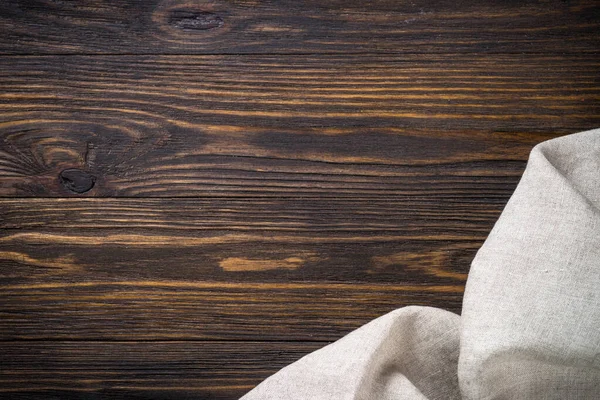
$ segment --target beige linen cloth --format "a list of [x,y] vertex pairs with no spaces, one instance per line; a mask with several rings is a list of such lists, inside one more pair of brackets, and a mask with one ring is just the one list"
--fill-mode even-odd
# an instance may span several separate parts
[[461,316],[440,309],[410,306],[396,310],[369,323],[332,344],[304,357],[270,377],[241,399],[246,400],[295,400],[346,399],[350,400],[427,399],[600,399],[600,129],[554,139],[540,144],[532,150],[528,164],[520,183],[472,264],[467,283]]

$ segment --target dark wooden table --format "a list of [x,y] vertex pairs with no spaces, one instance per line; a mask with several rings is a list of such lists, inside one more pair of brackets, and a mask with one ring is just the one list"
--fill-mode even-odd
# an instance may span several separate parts
[[597,1],[396,1],[314,1],[2,0],[0,10],[0,398],[236,399],[281,367],[389,311],[410,304],[436,306],[459,313],[468,266],[518,182],[532,146],[544,140],[600,126],[600,7]]

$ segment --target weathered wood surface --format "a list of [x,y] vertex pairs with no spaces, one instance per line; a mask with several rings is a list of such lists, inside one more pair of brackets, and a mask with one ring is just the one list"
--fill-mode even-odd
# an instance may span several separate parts
[[0,2],[0,337],[0,398],[236,399],[277,369],[382,314],[408,304],[436,306],[459,313],[468,266],[517,184],[531,147],[543,140],[600,126],[600,6],[594,1],[348,1],[106,1],[8,0]]
[[450,190],[443,198],[424,194],[386,197],[248,199],[244,198],[64,199],[0,199],[4,215],[0,223],[4,234],[0,239],[0,265],[4,274],[0,276],[4,323],[0,331],[0,339],[55,339],[59,338],[120,339],[133,337],[145,340],[171,338],[333,340],[373,318],[398,307],[411,304],[431,305],[459,312],[468,264],[488,233],[510,191],[500,189],[516,182],[509,182],[488,190],[483,183],[481,197],[464,198],[464,194]]
[[356,196],[380,194],[439,194],[471,184],[472,196],[482,196],[476,183],[494,186],[503,180],[504,196],[512,189],[533,144],[558,135],[591,128],[600,122],[599,90],[595,83],[599,62],[595,56],[550,57],[542,56],[472,56],[448,60],[444,57],[352,56],[200,56],[176,56],[48,57],[5,57],[0,60],[0,108],[1,158],[0,163],[0,196],[164,196],[283,195],[296,196],[315,195]]
[[0,364],[2,368],[0,375],[0,387],[11,391],[4,391],[3,398],[50,399],[79,399],[83,398],[142,399],[154,398],[163,399],[236,399],[252,388],[255,384],[289,363],[299,358],[308,351],[318,349],[324,343],[312,342],[242,342],[204,341],[102,342],[76,341],[30,342],[19,341],[0,344]]
[[203,54],[363,52],[442,53],[451,54],[480,52],[539,53],[553,54],[598,52],[600,8],[595,0],[543,1],[418,0],[414,1],[385,0],[363,1],[334,0],[327,1],[307,0],[247,1],[137,0],[112,1],[92,0],[67,1],[45,0],[3,0],[0,4],[0,25],[4,29],[0,39],[0,52],[5,54],[74,53],[129,54],[152,53]]
[[334,340],[374,318],[405,305],[438,305],[459,307],[463,285],[441,285],[435,282],[387,284],[333,283],[327,281],[316,283],[258,283],[171,281],[119,281],[104,283],[101,279],[88,276],[87,281],[73,282],[65,278],[59,283],[8,285],[2,288],[3,308],[0,312],[3,322],[0,336],[1,340],[47,340],[70,339],[105,340],[163,340],[167,339],[190,340],[216,339],[225,340],[311,340],[322,341]]

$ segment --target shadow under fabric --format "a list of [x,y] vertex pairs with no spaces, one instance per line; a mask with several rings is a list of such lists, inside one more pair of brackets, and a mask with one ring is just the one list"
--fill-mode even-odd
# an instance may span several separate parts
[[600,399],[600,128],[551,140],[537,145],[532,151],[523,177],[489,236],[473,261],[467,282],[461,316],[443,310],[427,307],[405,307],[378,318],[334,343],[306,356],[270,377],[241,399],[245,400],[396,399]]

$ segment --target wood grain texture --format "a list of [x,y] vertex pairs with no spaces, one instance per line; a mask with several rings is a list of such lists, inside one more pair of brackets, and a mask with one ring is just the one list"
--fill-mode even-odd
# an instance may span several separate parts
[[91,342],[83,341],[33,342],[18,342],[0,342],[0,364],[2,368],[0,375],[0,396],[4,399],[71,399],[94,398],[129,399],[208,399],[221,400],[238,398],[275,371],[326,344],[317,342],[232,342],[198,341],[138,342]]
[[150,281],[134,277],[129,281],[102,278],[89,274],[83,279],[64,274],[61,282],[5,285],[0,289],[2,297],[0,340],[144,340],[148,341],[174,339],[180,340],[201,339],[278,341],[335,340],[375,318],[404,305],[435,305],[453,310],[459,309],[464,285],[443,285],[425,282],[416,284],[373,284],[325,282],[285,283],[250,283],[164,280]]
[[61,1],[51,0],[3,0],[0,4],[0,26],[4,27],[0,40],[0,52],[7,54],[71,53],[152,54],[161,53],[200,54],[364,52],[430,53],[543,53],[548,54],[598,52],[600,8],[595,0],[503,1],[449,0],[419,1],[376,0],[367,2],[339,0],[325,2],[313,0],[256,1],[126,0],[117,2],[104,0]]
[[600,91],[597,82],[600,63],[596,57],[484,56],[447,59],[443,57],[319,56],[240,56],[50,57],[5,57],[0,60],[0,78],[3,88],[0,98],[0,196],[224,196],[387,195],[409,193],[417,187],[432,191],[471,180],[467,175],[480,177],[491,185],[511,175],[513,181],[520,174],[530,149],[538,142],[570,132],[592,128],[600,122]]
[[1,199],[0,206],[4,211],[0,226],[0,297],[2,301],[0,339],[120,339],[153,340],[171,338],[192,338],[274,340],[333,340],[376,317],[401,306],[413,304],[435,306],[460,313],[463,288],[470,263],[510,193],[498,190],[495,203],[484,197],[451,194],[437,199],[390,196],[386,198],[285,198],[61,199]]
[[[0,199],[0,205],[4,211],[0,224],[5,233],[0,239],[2,243],[16,242],[30,236],[43,244],[42,233],[72,236],[73,241],[65,241],[65,245],[88,245],[85,233],[96,239],[95,245],[114,244],[107,233],[112,232],[126,236],[152,237],[151,232],[161,239],[135,240],[138,245],[148,248],[163,245],[182,247],[223,244],[247,241],[278,241],[288,245],[343,242],[344,240],[368,242],[400,239],[457,241],[484,238],[511,193],[493,187],[490,192],[468,198],[466,194],[448,192],[439,198],[422,196],[357,197],[349,199],[339,198],[294,198],[260,199],[228,198],[118,199]],[[482,183],[481,190],[485,191],[489,186]],[[68,231],[72,227],[77,227],[77,231]],[[477,191],[477,184],[470,190]],[[55,244],[48,238],[48,244]]]
[[5,0],[0,3],[0,345],[0,397],[10,399],[237,399],[270,373],[385,313],[408,304],[434,306],[459,313],[469,265],[517,184],[531,148],[540,141],[600,126],[600,4],[591,0],[504,1],[444,0],[304,1],[178,0]]

